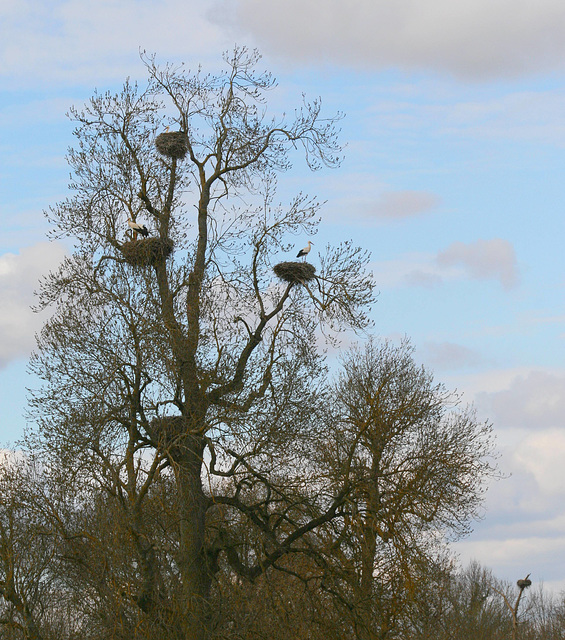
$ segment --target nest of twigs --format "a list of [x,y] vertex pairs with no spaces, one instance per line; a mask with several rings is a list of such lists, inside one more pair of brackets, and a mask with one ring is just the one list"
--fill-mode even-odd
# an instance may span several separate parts
[[173,251],[173,243],[171,239],[164,240],[153,237],[128,241],[123,244],[120,249],[127,263],[133,266],[140,267],[144,267],[151,266],[162,260],[167,258]]
[[517,581],[517,584],[520,589],[523,589],[528,587],[531,586],[532,583],[530,579],[526,578],[527,579],[521,579]]
[[184,158],[188,150],[188,140],[187,135],[183,132],[165,132],[158,135],[155,140],[155,144],[158,151],[163,155],[173,158],[180,159]]
[[169,444],[175,441],[185,433],[187,429],[185,418],[181,416],[163,416],[165,417],[154,418],[151,422],[148,430],[152,439],[156,442],[160,442],[164,444]]
[[184,416],[164,416],[154,418],[146,427],[147,434],[154,445],[177,455],[185,455],[188,453],[194,453],[199,451],[200,443],[198,436],[190,431],[190,423]]
[[311,280],[315,277],[315,267],[307,262],[283,262],[274,266],[273,270],[280,279],[290,283],[297,283],[302,284],[306,281]]

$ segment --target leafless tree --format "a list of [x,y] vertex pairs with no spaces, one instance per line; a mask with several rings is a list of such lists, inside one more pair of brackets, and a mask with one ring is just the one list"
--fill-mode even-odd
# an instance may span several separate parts
[[350,486],[340,545],[335,545],[326,577],[326,587],[335,593],[337,602],[353,615],[359,640],[394,637],[416,593],[426,589],[430,568],[444,564],[445,541],[469,532],[472,520],[477,516],[486,481],[495,472],[490,425],[479,422],[471,408],[459,406],[459,399],[433,380],[432,374],[415,362],[412,345],[405,339],[400,345],[372,339],[365,346],[354,349],[344,357],[343,370],[334,388],[335,403],[328,428],[332,435],[324,451],[326,465],[336,469],[335,483],[345,482]]
[[[169,65],[159,66],[153,56],[143,56],[150,80],[144,89],[127,81],[120,94],[97,93],[83,109],[72,109],[77,144],[69,153],[72,195],[48,211],[55,237],[70,239],[76,248],[57,271],[43,279],[39,307],[51,306],[55,312],[42,331],[31,366],[44,383],[31,397],[31,409],[40,429],[28,435],[28,446],[48,461],[52,481],[66,487],[68,518],[51,515],[66,546],[63,555],[92,612],[90,633],[116,637],[208,638],[215,623],[210,587],[222,561],[236,577],[254,580],[286,556],[305,549],[308,534],[337,517],[349,489],[317,474],[310,461],[323,402],[317,391],[325,367],[316,346],[318,329],[366,328],[373,284],[365,269],[369,255],[348,244],[324,250],[316,277],[309,283],[277,281],[272,271],[275,258],[289,251],[292,236],[315,233],[319,203],[301,193],[285,206],[276,201],[276,176],[289,168],[299,149],[311,168],[338,165],[337,117],[323,118],[319,100],[301,105],[291,118],[269,115],[266,97],[275,84],[270,74],[257,72],[260,56],[241,47],[225,56],[226,71],[213,76]],[[180,148],[158,151],[155,142],[167,124]],[[237,536],[237,522],[252,530],[256,544],[248,549]],[[127,219],[147,226],[149,238],[130,236]]]
[[512,622],[512,640],[516,640],[518,636],[519,610],[520,604],[525,590],[531,586],[531,582],[528,577],[532,574],[527,574],[526,577],[517,581],[518,593],[514,602],[511,602],[511,596],[507,593],[508,589],[505,590],[492,584],[492,590],[498,594],[502,598],[507,609],[510,614]]

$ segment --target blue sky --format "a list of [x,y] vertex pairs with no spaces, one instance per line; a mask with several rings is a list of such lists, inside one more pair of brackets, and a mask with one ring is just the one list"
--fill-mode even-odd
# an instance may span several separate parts
[[4,0],[0,8],[0,301],[0,441],[15,442],[24,426],[26,362],[43,319],[29,311],[38,277],[58,264],[66,248],[46,241],[47,226],[41,211],[65,197],[68,173],[64,157],[72,137],[66,110],[87,100],[94,88],[116,89],[126,77],[145,81],[138,48],[157,53],[159,58],[215,70],[221,63],[221,52],[236,43],[260,48],[264,63],[280,80],[272,102],[280,111],[296,106],[303,91],[311,98],[321,95],[327,114],[344,111],[341,141],[347,145],[341,169],[307,175],[302,164],[280,179],[281,197],[302,190],[327,201],[311,259],[328,243],[347,237],[372,251],[372,267],[379,295],[373,314],[375,332],[384,337],[411,336],[419,358],[442,381],[476,404],[480,416],[493,422],[506,480],[493,483],[486,498],[484,517],[470,537],[455,546],[463,562],[474,557],[505,579],[514,580],[527,574],[555,589],[565,588],[565,345],[564,200],[563,160],[565,148],[565,4],[555,0],[394,0],[284,0],[212,0],[206,4],[188,0],[103,0],[95,4],[85,1]]

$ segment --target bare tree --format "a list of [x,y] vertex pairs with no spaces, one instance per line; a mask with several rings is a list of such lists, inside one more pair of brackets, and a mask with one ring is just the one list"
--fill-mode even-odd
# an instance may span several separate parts
[[[144,57],[150,81],[144,90],[128,82],[119,94],[96,94],[83,110],[71,110],[78,145],[69,152],[72,195],[49,211],[54,236],[73,240],[76,251],[41,284],[40,306],[52,306],[55,312],[42,331],[31,367],[45,382],[30,400],[40,432],[29,435],[28,445],[43,455],[78,507],[74,532],[60,519],[61,535],[67,542],[66,562],[74,562],[99,623],[116,637],[157,637],[201,639],[209,636],[215,619],[210,601],[212,580],[222,559],[235,575],[253,580],[289,554],[302,550],[310,533],[338,516],[348,488],[317,476],[310,463],[316,429],[310,417],[323,409],[317,389],[324,365],[315,343],[319,327],[364,329],[372,296],[372,282],[364,270],[369,256],[348,244],[326,250],[314,280],[278,282],[272,272],[274,258],[288,251],[291,235],[315,233],[319,203],[300,193],[286,207],[275,200],[276,175],[289,168],[296,149],[303,149],[309,167],[337,166],[336,117],[323,119],[319,100],[301,105],[291,118],[269,116],[266,95],[275,83],[269,74],[256,72],[259,56],[240,47],[225,57],[226,71],[214,76],[156,63],[154,57]],[[113,514],[108,522],[121,552],[98,525],[89,526],[88,512]],[[258,544],[247,549],[237,535],[238,520],[252,529]],[[98,615],[112,599],[115,613],[104,620]],[[176,130],[159,134],[165,124]],[[160,517],[152,516],[161,500]]]
[[518,636],[519,610],[520,603],[525,590],[531,586],[531,581],[528,577],[532,574],[527,574],[526,577],[517,581],[518,590],[518,594],[513,604],[510,599],[503,589],[494,585],[491,586],[492,590],[502,597],[507,609],[511,615],[512,625],[512,640],[516,640]]
[[326,586],[335,593],[336,599],[354,618],[359,639],[394,637],[418,591],[426,589],[431,567],[444,565],[444,541],[468,533],[473,518],[477,516],[486,481],[495,472],[492,462],[493,448],[490,425],[479,423],[472,409],[458,406],[458,398],[433,380],[433,375],[414,361],[412,345],[405,339],[398,347],[387,341],[379,342],[373,339],[363,348],[356,348],[344,357],[343,370],[334,388],[336,403],[328,430],[333,434],[325,451],[325,464],[336,469],[335,481],[340,484],[344,470],[349,487],[341,541],[330,556]]
[[447,564],[427,573],[426,580],[421,583],[409,608],[402,637],[412,640],[466,640],[471,637],[480,640],[507,640],[511,632],[511,628],[504,604],[492,589],[492,585],[503,589],[502,583],[494,578],[491,571],[482,567],[476,562],[472,562],[462,570]]
[[59,550],[57,537],[53,535],[44,511],[46,504],[46,486],[41,468],[21,454],[3,451],[0,460],[0,637],[30,640],[50,640],[57,637],[65,637],[74,626],[61,605],[64,598],[64,587],[54,567],[58,561]]

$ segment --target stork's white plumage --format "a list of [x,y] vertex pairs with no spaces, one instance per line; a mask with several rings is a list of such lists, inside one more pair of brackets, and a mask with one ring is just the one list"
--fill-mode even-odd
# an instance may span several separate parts
[[311,245],[313,245],[314,244],[310,241],[308,241],[308,245],[309,246],[305,247],[298,252],[297,257],[304,257],[309,253],[311,249]]
[[130,219],[128,219],[128,225],[134,232],[136,234],[138,233],[145,237],[149,236],[149,232],[145,225],[142,225],[136,222],[134,222]]

